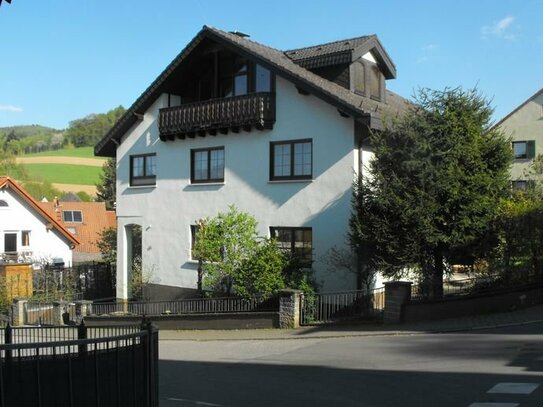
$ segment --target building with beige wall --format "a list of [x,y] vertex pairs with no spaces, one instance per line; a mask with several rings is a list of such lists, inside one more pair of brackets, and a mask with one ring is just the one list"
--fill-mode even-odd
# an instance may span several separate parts
[[541,89],[533,95],[496,124],[495,127],[499,127],[507,136],[511,137],[513,153],[513,161],[511,169],[511,179],[513,188],[517,189],[521,189],[526,187],[531,178],[528,173],[535,157],[539,155],[543,155],[543,89]]

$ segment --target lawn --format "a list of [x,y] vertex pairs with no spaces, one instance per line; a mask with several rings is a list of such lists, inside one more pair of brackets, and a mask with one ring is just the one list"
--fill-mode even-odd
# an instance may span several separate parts
[[52,156],[69,157],[90,158],[94,158],[103,160],[103,157],[94,157],[94,147],[78,147],[80,148],[75,148],[55,150],[46,151],[38,153],[26,154],[21,157],[29,157]]
[[24,166],[32,178],[41,178],[54,183],[72,184],[93,185],[99,182],[99,176],[102,171],[102,167],[83,166],[64,164],[24,164]]

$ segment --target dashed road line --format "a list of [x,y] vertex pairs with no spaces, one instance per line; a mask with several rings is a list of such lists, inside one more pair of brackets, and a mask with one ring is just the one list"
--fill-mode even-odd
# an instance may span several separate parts
[[527,395],[532,393],[540,385],[537,383],[499,383],[486,392],[492,394],[520,394]]

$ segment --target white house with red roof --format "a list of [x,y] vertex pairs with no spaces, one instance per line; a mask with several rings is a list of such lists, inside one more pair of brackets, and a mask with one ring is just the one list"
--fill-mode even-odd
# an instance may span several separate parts
[[8,177],[0,177],[0,262],[26,262],[38,264],[63,264],[71,267],[73,259],[73,249],[79,244],[79,240],[75,237],[56,219],[43,210],[38,202],[33,198],[19,185],[13,180]]

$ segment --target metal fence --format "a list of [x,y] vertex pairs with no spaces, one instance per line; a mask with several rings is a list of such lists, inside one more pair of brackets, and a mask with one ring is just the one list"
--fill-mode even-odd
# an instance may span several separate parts
[[300,321],[302,325],[332,322],[345,319],[379,318],[382,314],[384,309],[384,288],[378,288],[370,291],[363,290],[353,291],[334,292],[317,294],[303,295],[301,300]]
[[156,315],[179,314],[214,313],[251,312],[278,311],[279,305],[279,301],[278,297],[266,298],[255,298],[247,299],[232,297],[226,297],[224,298],[210,298],[188,299],[172,301],[144,302],[112,303],[94,303],[92,306],[92,314],[97,315],[106,315],[127,313],[137,315]]
[[22,343],[0,344],[0,406],[71,406],[85,407],[89,406],[158,407],[158,332],[150,323],[143,326],[117,327],[118,331],[111,331],[112,327],[94,329],[88,339],[66,339],[83,330],[84,326],[76,328],[47,329],[47,333],[35,334],[35,330],[47,328],[13,328],[12,333],[19,331],[27,334],[18,336]]

